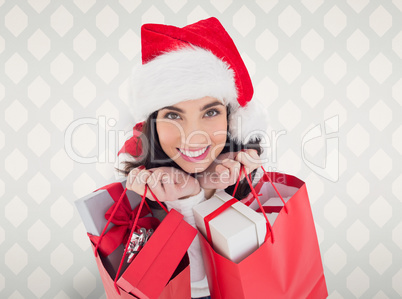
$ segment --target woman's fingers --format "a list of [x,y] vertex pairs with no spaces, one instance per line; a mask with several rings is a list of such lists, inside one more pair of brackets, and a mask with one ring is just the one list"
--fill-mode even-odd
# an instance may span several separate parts
[[[234,159],[243,165],[244,165],[247,174],[249,174],[252,170],[252,163],[251,159],[252,159],[250,155],[246,152],[240,152],[236,157],[236,159]],[[243,172],[242,178],[244,177],[244,173]]]
[[[257,168],[262,165],[260,157],[258,155],[257,151],[253,149],[249,149],[245,151],[238,153],[235,160],[239,162],[245,166],[246,173],[248,174],[250,173]],[[244,177],[243,175],[242,178]]]
[[[166,193],[165,188],[165,184],[167,184],[169,177],[167,173],[166,173],[161,169],[156,169],[148,178],[146,183],[147,183],[149,187],[155,195],[160,201],[165,201]],[[151,200],[157,200],[151,195],[153,194],[149,194],[149,196],[146,196]]]
[[142,169],[136,168],[130,171],[127,177],[126,184],[127,188],[131,190],[132,190],[132,186],[134,181],[138,174],[141,170]]
[[240,168],[241,166],[240,162],[230,159],[226,159],[222,161],[222,165],[228,168],[230,173],[229,175],[228,182],[230,185],[236,183],[237,180],[240,172]]
[[226,173],[228,173],[229,175],[230,171],[229,168],[221,164],[220,164],[218,165],[217,165],[215,169],[218,174],[220,175]]
[[181,170],[174,168],[170,168],[170,174],[171,176],[165,188],[167,196],[167,200],[174,200],[175,198],[179,199],[181,198],[185,198],[192,195],[198,194],[200,191],[200,185],[197,179],[188,174]]
[[143,195],[145,188],[146,181],[147,181],[152,172],[148,170],[136,168],[131,171],[130,172],[127,178],[126,185],[128,189],[133,191],[140,195]]
[[[170,167],[160,167],[146,170],[141,168],[138,168],[131,170],[127,177],[126,185],[128,189],[133,191],[140,195],[144,194],[146,184],[158,200],[162,202],[164,201],[175,200],[197,194],[200,192],[200,184],[196,179],[184,172],[178,169]],[[151,192],[147,192],[147,197],[151,200],[156,200]]]
[[129,187],[131,187],[135,184],[136,185],[146,184],[145,183],[147,179],[151,173],[149,170],[138,168],[134,168],[136,169],[131,170],[127,178],[127,187],[130,189]]
[[[233,155],[229,157],[225,154],[218,155],[221,160],[217,159],[214,163],[197,177],[197,179],[201,186],[206,189],[224,189],[231,185],[235,184],[238,180],[242,164],[245,168],[245,171],[247,175],[262,165],[261,160],[256,149],[248,149],[241,152],[232,152]],[[242,173],[240,179],[244,178],[246,174]]]
[[139,172],[134,181],[134,184],[140,185],[144,187],[148,179],[152,174],[153,173],[148,170],[146,170],[144,169]]
[[150,188],[155,195],[161,202],[166,201],[170,201],[178,199],[187,197],[196,193],[198,194],[200,189],[198,181],[184,172],[174,168],[170,167],[160,167],[150,176],[147,183]]
[[[158,199],[160,202],[177,199],[182,184],[181,179],[179,175],[180,173],[173,168],[160,167],[156,169],[148,179],[147,183],[149,187]],[[151,200],[155,200],[152,195],[149,197]]]

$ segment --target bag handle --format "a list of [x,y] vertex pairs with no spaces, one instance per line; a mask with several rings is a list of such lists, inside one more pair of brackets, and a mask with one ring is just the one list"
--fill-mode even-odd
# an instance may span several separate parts
[[[166,213],[168,213],[168,211],[165,207],[158,199],[156,196],[149,187],[147,183],[145,186],[144,193],[141,200],[140,205],[130,232],[130,236],[133,234],[136,228],[139,219],[140,213],[143,207],[144,203],[149,207],[145,199],[147,192],[148,188],[154,198]],[[122,258],[114,280],[114,286],[118,294],[120,295],[120,291],[117,285],[117,280],[121,271],[123,264],[124,259],[127,253],[128,248],[130,243],[130,238],[128,238]]]
[[[126,188],[125,188],[120,196],[118,201],[116,202],[111,214],[99,237],[99,238],[94,250],[95,257],[97,257],[100,244],[104,236],[109,225],[113,219],[122,201],[125,196],[128,189]],[[147,202],[145,202],[145,205],[147,206],[148,212],[149,210],[152,215],[152,211],[149,206]],[[138,215],[141,211],[142,210],[137,210]]]
[[[271,242],[273,245],[274,241],[274,235],[271,224],[270,223],[266,214],[265,210],[264,210],[259,198],[259,197],[253,186],[251,181],[249,177],[246,175],[246,179],[250,187],[252,193],[256,199],[259,206],[262,211],[264,217],[267,223],[267,226],[271,234]],[[246,174],[246,172],[244,166],[242,166],[244,173]],[[266,234],[265,241],[267,241],[268,235],[269,234]]]
[[[240,179],[242,172],[244,172],[247,181],[250,187],[252,193],[256,199],[261,209],[267,224],[267,226],[271,234],[271,242],[274,243],[274,236],[271,225],[265,212],[262,208],[262,205],[256,192],[253,187],[250,179],[246,172],[244,165],[242,165],[240,171],[239,175],[234,191],[232,195],[233,198],[225,203],[205,217],[204,218],[204,222],[206,230],[207,238],[208,242],[212,245],[212,241],[210,227],[209,222],[223,212],[235,203],[239,202],[234,196],[236,192]],[[267,240],[268,234],[265,235],[265,241]]]
[[286,203],[283,198],[279,191],[274,184],[271,178],[268,173],[268,171],[267,173],[262,165],[261,167],[264,172],[264,175],[267,177],[274,189],[277,194],[280,198],[284,205],[284,209],[286,213],[287,214],[288,214],[288,210],[286,204]]
[[[144,193],[142,197],[141,202],[132,227],[130,232],[130,236],[133,234],[136,228],[139,219],[140,213],[143,207],[144,203],[149,207],[145,199],[148,188],[150,192],[159,205],[160,205],[165,212],[168,213],[168,211],[164,205],[160,202],[156,196],[149,187],[148,183],[145,186]],[[120,291],[117,285],[117,280],[121,271],[121,269],[123,265],[124,258],[126,257],[127,251],[129,247],[130,242],[130,238],[128,238],[122,258],[114,280],[114,286],[118,294],[120,295]]]
[[[133,233],[137,225],[141,211],[145,203],[148,210],[152,213],[152,211],[149,206],[145,199],[147,192],[148,188],[154,198],[166,213],[168,213],[168,211],[164,205],[160,202],[156,196],[149,187],[146,183],[145,187],[138,210],[135,217],[132,228],[131,227],[130,237]],[[98,249],[101,242],[105,234],[107,229],[123,199],[128,189],[126,187],[121,195],[119,199],[116,203],[114,208],[103,230],[95,247],[94,253],[96,258],[98,254]],[[117,285],[117,280],[122,268],[124,259],[127,253],[130,241],[129,237],[125,247],[124,253],[119,265],[114,282],[114,286],[118,294],[120,295],[120,291]]]
[[209,242],[212,246],[212,241],[210,229],[209,222],[235,203],[239,201],[238,200],[234,198],[236,192],[240,181],[241,174],[243,170],[241,167],[240,171],[232,196],[233,198],[227,202],[226,202],[221,206],[211,213],[205,217],[204,218],[204,222],[206,230],[208,243]]
[[[253,186],[250,178],[247,174],[244,165],[242,165],[240,171],[232,196],[233,198],[225,203],[217,209],[205,217],[204,218],[204,222],[206,230],[208,242],[212,245],[212,241],[210,227],[209,222],[227,209],[231,206],[237,202],[239,202],[234,196],[237,190],[242,172],[244,172],[247,181],[250,187],[251,192],[256,200],[263,215],[266,221],[269,230],[271,234],[271,243],[274,244],[274,234],[272,228],[265,211],[263,207],[259,198],[260,195],[255,190]],[[286,203],[278,190],[274,184],[269,174],[265,170],[262,165],[261,167],[264,172],[264,174],[268,179],[271,184],[283,203],[285,212],[288,214],[288,210],[286,204]],[[269,234],[266,234],[265,241],[267,240]]]

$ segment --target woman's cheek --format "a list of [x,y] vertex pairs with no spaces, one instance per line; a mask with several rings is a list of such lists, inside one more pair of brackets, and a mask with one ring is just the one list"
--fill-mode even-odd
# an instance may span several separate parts
[[211,123],[209,131],[211,132],[209,134],[216,144],[221,144],[226,142],[227,134],[227,122],[226,118],[220,117],[215,122]]
[[164,150],[170,147],[176,147],[180,145],[177,144],[177,140],[180,140],[180,131],[175,125],[168,123],[163,123],[163,122],[157,126],[157,130],[159,138],[159,140],[161,145]]
[[214,161],[217,158],[222,151],[226,143],[227,135],[227,127],[218,124],[210,131],[209,135],[211,138],[213,144],[213,148],[211,148],[211,157]]

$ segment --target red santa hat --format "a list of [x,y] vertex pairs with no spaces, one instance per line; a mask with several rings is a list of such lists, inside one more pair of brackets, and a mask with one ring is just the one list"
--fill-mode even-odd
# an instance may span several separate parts
[[221,24],[216,18],[211,18],[180,28],[173,26],[158,24],[144,24],[141,29],[142,51],[142,64],[134,69],[131,82],[132,108],[136,122],[144,121],[149,115],[160,109],[183,101],[199,99],[209,95],[230,106],[229,133],[234,140],[246,143],[262,135],[267,127],[266,111],[262,104],[255,99],[252,100],[253,92],[253,86],[245,65],[233,41]]

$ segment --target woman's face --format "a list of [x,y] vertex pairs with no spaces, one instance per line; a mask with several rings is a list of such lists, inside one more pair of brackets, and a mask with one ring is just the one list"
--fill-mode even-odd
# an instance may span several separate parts
[[158,111],[156,122],[156,127],[162,149],[173,160],[185,171],[189,173],[198,173],[204,171],[215,159],[221,152],[225,145],[227,136],[227,115],[226,106],[216,99],[211,97],[205,97],[200,99],[181,102],[172,106],[165,107]]

